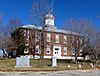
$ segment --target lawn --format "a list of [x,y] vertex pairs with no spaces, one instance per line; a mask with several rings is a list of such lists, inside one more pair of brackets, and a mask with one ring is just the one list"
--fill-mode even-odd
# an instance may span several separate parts
[[[40,70],[45,71],[52,71],[65,70],[72,70],[85,69],[91,69],[91,65],[90,67],[89,63],[80,64],[82,65],[82,68],[79,68],[80,63],[74,64],[76,63],[71,63],[65,60],[57,60],[57,67],[52,67],[51,64],[51,60],[49,60],[41,59],[43,60],[39,59],[38,60],[32,59],[30,61],[30,66],[32,67],[28,68],[15,68],[15,64],[16,66],[15,61],[17,61],[13,58],[14,59],[0,59],[0,71],[42,71]],[[70,65],[70,68],[68,68],[68,65]]]

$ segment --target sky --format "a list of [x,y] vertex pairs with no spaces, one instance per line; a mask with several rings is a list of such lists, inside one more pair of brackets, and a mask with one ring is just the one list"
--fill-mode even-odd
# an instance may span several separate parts
[[[60,28],[61,27],[63,26],[66,21],[67,20],[71,18],[76,18],[74,19],[81,18],[85,18],[89,19],[95,23],[96,24],[95,26],[100,28],[100,0],[54,0],[54,5],[55,21],[55,25]],[[20,18],[22,20],[23,24],[31,24],[30,16],[32,7],[32,4],[34,0],[0,0],[0,12],[3,16],[3,20],[2,20],[4,24],[7,24],[10,18]]]

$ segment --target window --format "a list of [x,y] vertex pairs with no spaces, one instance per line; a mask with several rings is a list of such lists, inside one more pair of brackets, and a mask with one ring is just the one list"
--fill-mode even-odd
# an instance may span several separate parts
[[82,49],[80,49],[80,55],[82,55]]
[[83,39],[81,37],[80,41],[81,45],[83,43]]
[[50,45],[47,45],[47,54],[50,54]]
[[82,52],[82,49],[80,49],[80,52]]
[[36,51],[34,52],[38,54],[39,52],[39,45],[36,45],[36,50],[35,48]]
[[29,46],[29,43],[25,43],[25,46]]
[[40,35],[38,31],[36,31],[35,34],[35,41],[39,41],[39,35]]
[[64,47],[64,55],[68,54],[67,53],[67,47]]
[[24,37],[26,37],[26,30],[24,30]]
[[24,52],[26,55],[29,51],[29,49],[27,48],[26,49],[25,47]]
[[27,32],[27,38],[25,39],[29,40],[29,29]]
[[58,51],[59,49],[60,48],[56,48],[54,49]]
[[56,43],[59,43],[59,35],[56,35]]
[[64,36],[64,43],[67,43],[67,36]]
[[75,48],[73,46],[72,51],[72,55],[75,55]]
[[49,33],[48,35],[47,33],[47,42],[48,42],[52,41],[49,39],[51,38]]

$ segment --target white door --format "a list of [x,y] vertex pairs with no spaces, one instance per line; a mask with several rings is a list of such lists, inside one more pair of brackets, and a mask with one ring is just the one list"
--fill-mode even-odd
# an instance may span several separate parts
[[61,46],[54,46],[53,49],[53,56],[57,57],[58,58],[62,57],[61,56]]

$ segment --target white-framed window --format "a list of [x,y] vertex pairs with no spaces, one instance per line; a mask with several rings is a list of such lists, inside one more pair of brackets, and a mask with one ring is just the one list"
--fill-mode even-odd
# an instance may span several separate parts
[[72,55],[75,55],[75,48],[73,46],[72,51]]
[[80,49],[80,55],[82,55],[82,49]]
[[25,43],[25,46],[29,46],[29,43]]
[[67,36],[64,36],[63,41],[64,39],[64,43],[67,43]]
[[39,52],[39,45],[36,45],[35,53],[38,54]]
[[40,35],[38,31],[36,31],[35,34],[35,41],[39,41],[39,35]]
[[59,35],[56,35],[56,43],[59,43]]
[[26,30],[24,30],[24,37],[26,37]]
[[49,33],[47,33],[47,42],[50,42],[51,41],[51,37]]
[[50,45],[47,45],[47,54],[50,54]]
[[64,55],[67,55],[67,47],[64,47]]
[[81,45],[83,43],[83,39],[81,37],[80,41]]
[[27,48],[25,48],[24,51],[25,54],[29,52],[29,49]]
[[27,30],[27,36],[26,40],[29,40],[29,30]]

